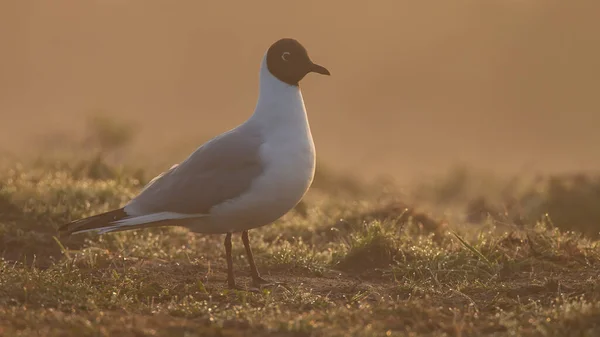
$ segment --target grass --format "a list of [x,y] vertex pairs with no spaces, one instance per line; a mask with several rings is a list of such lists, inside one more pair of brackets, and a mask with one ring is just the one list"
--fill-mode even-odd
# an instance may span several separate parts
[[[528,214],[529,222],[504,226],[491,212],[478,223],[456,222],[444,224],[397,201],[393,193],[378,194],[376,189],[355,184],[344,190],[347,180],[322,175],[300,209],[271,225],[250,231],[256,261],[264,277],[287,284],[257,293],[227,290],[223,237],[218,235],[195,235],[182,228],[158,228],[103,235],[87,234],[59,240],[55,238],[57,226],[70,220],[104,211],[126,203],[145,183],[143,172],[114,167],[97,158],[70,164],[48,160],[8,168],[0,173],[0,321],[0,336],[429,336],[596,336],[600,334],[600,243],[591,233],[597,232],[595,212],[589,205],[600,204],[593,178],[575,183],[550,178],[544,188],[535,190],[545,211],[542,215]],[[241,239],[236,234],[234,241],[234,262],[239,283],[247,286],[250,279]],[[443,206],[456,190],[464,194],[465,188],[448,183],[442,187],[438,203]],[[556,193],[585,199],[580,215],[570,198],[562,199]],[[578,214],[572,218],[586,230],[570,231],[568,214]],[[463,184],[471,178],[462,177],[456,184]],[[463,206],[469,208],[468,197]]]

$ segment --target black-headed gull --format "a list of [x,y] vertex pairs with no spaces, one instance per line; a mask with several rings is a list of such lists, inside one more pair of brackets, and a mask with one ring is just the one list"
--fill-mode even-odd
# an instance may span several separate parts
[[231,255],[231,233],[241,232],[255,287],[269,283],[260,276],[256,267],[249,242],[248,230],[266,225],[278,219],[292,209],[304,196],[313,180],[315,169],[315,150],[299,82],[310,72],[331,75],[326,68],[312,62],[303,46],[297,40],[286,38],[277,41],[269,48],[263,58],[260,69],[260,87],[258,100],[253,115],[241,125],[212,139],[198,148],[187,159],[155,178],[134,198],[122,208],[98,215],[74,221],[64,225],[59,230],[61,236],[92,231],[104,233],[160,226],[184,226],[197,233],[226,234],[225,243],[228,271],[228,287],[236,288]]

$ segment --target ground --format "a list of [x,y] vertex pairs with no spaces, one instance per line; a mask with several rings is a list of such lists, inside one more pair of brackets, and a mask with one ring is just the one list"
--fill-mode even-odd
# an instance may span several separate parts
[[[365,186],[322,173],[301,205],[276,223],[249,232],[258,267],[265,278],[285,283],[258,292],[227,290],[223,235],[196,235],[182,228],[158,228],[102,235],[86,234],[58,239],[56,229],[64,222],[116,208],[126,202],[149,180],[142,171],[107,165],[99,158],[88,161],[42,160],[25,164],[9,164],[0,175],[0,250],[4,254],[0,266],[0,336],[424,336],[600,336],[600,251],[593,209],[579,217],[572,216],[575,227],[569,227],[569,215],[578,204],[561,205],[553,192],[574,198],[573,186],[578,186],[578,198],[598,197],[596,179],[573,184],[571,178],[549,178],[536,194],[535,211],[515,216],[508,210],[495,211],[488,195],[470,199],[464,171],[454,172],[436,187],[421,185],[413,200],[430,200],[430,213],[408,208],[396,190],[377,185]],[[239,235],[234,236],[234,262],[238,283],[247,288],[250,278],[241,240]],[[531,193],[519,192],[516,205],[532,199]],[[460,208],[450,201],[462,199],[476,200]],[[470,217],[456,215],[467,212]]]

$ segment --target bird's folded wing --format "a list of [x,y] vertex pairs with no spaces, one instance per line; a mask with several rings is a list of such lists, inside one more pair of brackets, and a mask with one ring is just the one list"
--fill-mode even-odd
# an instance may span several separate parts
[[237,197],[247,191],[255,179],[260,176],[263,171],[263,166],[260,158],[259,151],[262,141],[259,133],[242,126],[225,133],[211,140],[196,150],[193,154],[180,164],[173,167],[150,182],[137,197],[133,199],[125,206],[125,210],[131,215],[141,215],[162,212],[172,212],[184,214],[207,214],[211,208],[223,202]]

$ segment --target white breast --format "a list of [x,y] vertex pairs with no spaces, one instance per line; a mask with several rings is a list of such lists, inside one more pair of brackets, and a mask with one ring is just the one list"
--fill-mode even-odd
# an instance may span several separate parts
[[315,153],[313,141],[308,126],[302,134],[298,128],[272,134],[261,147],[260,154],[265,169],[260,177],[253,182],[250,189],[239,197],[228,201],[212,209],[211,217],[217,226],[229,228],[233,231],[240,231],[258,227],[268,224],[276,220],[292,209],[302,198],[307,191],[313,179],[315,171]]
[[299,202],[308,189],[313,179],[315,171],[315,149],[311,133],[307,122],[292,125],[294,127],[282,128],[270,134],[261,148],[260,153],[266,168],[263,177],[254,187],[261,190],[264,196],[270,195],[272,204],[285,208],[292,208]]
[[259,98],[254,114],[247,122],[249,127],[259,129],[263,139],[259,152],[263,168],[262,174],[253,181],[249,190],[238,197],[214,207],[210,212],[211,222],[220,227],[232,232],[245,230],[265,225],[275,221],[294,207],[303,197],[312,182],[315,171],[315,149],[300,88],[286,84],[273,77],[267,70],[263,59],[263,67],[261,67],[261,81]]

